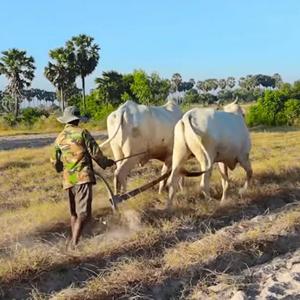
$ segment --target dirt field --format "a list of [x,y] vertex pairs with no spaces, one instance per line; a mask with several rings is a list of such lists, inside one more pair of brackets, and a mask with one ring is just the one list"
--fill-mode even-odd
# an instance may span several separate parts
[[[103,184],[99,183],[95,188],[93,234],[86,234],[75,251],[65,251],[65,238],[69,233],[68,206],[61,188],[61,180],[51,167],[49,161],[51,147],[39,143],[39,139],[53,139],[53,135],[38,137],[25,144],[36,148],[0,151],[0,221],[1,225],[0,244],[0,299],[222,299],[300,299],[300,169],[298,165],[300,157],[300,131],[281,130],[270,132],[252,132],[253,149],[251,156],[253,162],[254,176],[253,185],[243,197],[238,196],[238,190],[246,177],[240,167],[230,174],[231,181],[229,194],[231,201],[227,207],[220,207],[221,186],[218,172],[213,172],[211,191],[215,200],[207,202],[198,191],[199,178],[187,179],[184,192],[179,192],[172,212],[164,211],[167,194],[159,196],[156,187],[121,204],[119,214],[112,213]],[[133,188],[158,176],[160,163],[155,161],[132,172],[129,185]],[[112,181],[112,170],[101,171]],[[195,161],[190,161],[187,167],[196,169]],[[19,144],[9,141],[11,146]]]

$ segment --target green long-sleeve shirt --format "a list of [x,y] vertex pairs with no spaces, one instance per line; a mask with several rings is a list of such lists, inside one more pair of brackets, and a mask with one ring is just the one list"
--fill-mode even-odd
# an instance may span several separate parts
[[59,156],[60,156],[64,166],[63,177],[63,186],[65,190],[77,184],[91,183],[95,183],[95,179],[92,162],[92,159],[95,160],[100,167],[105,168],[106,166],[107,159],[101,151],[97,143],[88,131],[77,126],[69,124],[67,124],[62,132],[58,136],[55,142],[53,157],[52,161],[55,163]]

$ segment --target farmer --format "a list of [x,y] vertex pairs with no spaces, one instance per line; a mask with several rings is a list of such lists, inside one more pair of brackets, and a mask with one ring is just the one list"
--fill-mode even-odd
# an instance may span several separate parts
[[67,191],[69,199],[71,218],[71,224],[72,236],[68,246],[74,248],[77,244],[83,228],[91,220],[92,189],[92,185],[96,183],[95,178],[92,161],[93,160],[103,169],[114,165],[114,161],[104,156],[95,140],[87,130],[79,127],[80,115],[79,111],[75,106],[70,106],[65,108],[64,112],[62,117],[56,118],[60,122],[66,124],[65,128],[58,136],[55,142],[55,149],[54,156],[51,160],[54,165],[57,172],[59,173],[63,171],[63,188]]

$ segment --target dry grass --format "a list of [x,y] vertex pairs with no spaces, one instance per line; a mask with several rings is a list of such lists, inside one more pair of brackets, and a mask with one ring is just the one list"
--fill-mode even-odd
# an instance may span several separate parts
[[[0,137],[7,136],[25,135],[36,134],[54,133],[59,132],[63,129],[64,125],[58,122],[55,116],[52,115],[48,118],[44,119],[40,119],[35,123],[31,126],[26,125],[21,123],[14,127],[8,126],[0,118]],[[106,129],[106,120],[99,121],[90,121],[86,123],[82,123],[81,126],[89,130],[97,131]]]
[[[207,202],[197,193],[198,179],[187,179],[186,190],[178,194],[174,210],[171,214],[163,210],[167,194],[159,196],[154,188],[120,205],[120,215],[112,216],[103,184],[98,184],[95,189],[94,212],[95,219],[94,230],[95,236],[86,236],[75,252],[65,252],[64,239],[69,230],[68,221],[69,217],[67,201],[61,187],[61,180],[52,168],[49,162],[51,147],[35,149],[23,149],[0,152],[0,220],[1,224],[0,245],[0,279],[3,291],[10,297],[22,298],[21,293],[32,299],[42,299],[49,298],[49,294],[58,299],[108,299],[142,295],[155,298],[152,287],[158,286],[180,274],[189,278],[193,277],[190,272],[200,266],[209,264],[231,252],[253,249],[253,253],[259,254],[261,243],[273,241],[279,235],[288,235],[298,228],[300,213],[298,208],[294,210],[284,209],[286,203],[298,200],[299,193],[300,171],[296,163],[300,157],[300,131],[281,131],[277,132],[252,132],[253,147],[252,156],[254,174],[254,184],[241,199],[237,194],[238,187],[242,185],[245,178],[244,172],[239,168],[230,175],[232,181],[229,193],[233,203],[225,209],[219,209],[218,200]],[[129,183],[130,187],[134,187],[157,176],[159,172],[159,163],[154,162],[133,173]],[[211,188],[213,196],[219,198],[221,194],[220,175],[214,171]],[[252,217],[275,209],[282,208],[275,216],[264,216],[256,220]],[[84,273],[79,267],[92,268],[92,272]],[[61,279],[61,270],[68,270],[68,275]],[[187,167],[196,169],[199,167],[192,162]],[[112,174],[109,170],[104,172],[112,181]],[[76,283],[77,287],[69,289],[70,282]],[[43,273],[47,271],[52,281],[47,276]],[[19,283],[18,287],[13,287],[13,283]]]

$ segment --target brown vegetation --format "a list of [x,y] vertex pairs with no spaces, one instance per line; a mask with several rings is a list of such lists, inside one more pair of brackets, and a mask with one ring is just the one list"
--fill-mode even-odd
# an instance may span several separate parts
[[[109,206],[104,186],[100,183],[95,187],[93,235],[86,235],[76,251],[69,252],[65,251],[65,238],[69,233],[68,216],[68,206],[61,188],[61,180],[51,167],[49,161],[51,147],[5,151],[0,152],[0,220],[1,224],[0,245],[0,298],[7,299],[127,299],[131,297],[146,299],[206,299],[203,295],[213,298],[214,292],[210,287],[221,282],[225,285],[233,285],[246,291],[244,282],[230,280],[251,266],[269,262],[278,255],[292,251],[299,247],[300,194],[298,188],[300,181],[300,170],[297,166],[300,150],[300,131],[259,132],[252,133],[253,143],[252,155],[254,174],[254,183],[242,199],[238,195],[238,189],[242,184],[245,176],[242,170],[238,169],[230,174],[231,181],[230,190],[231,203],[220,209],[218,200],[206,202],[197,190],[199,178],[186,179],[186,190],[178,194],[172,214],[163,210],[167,195],[157,196],[157,187],[121,204],[119,215],[113,215]],[[154,162],[133,172],[129,183],[130,187],[135,187],[159,175],[159,163]],[[212,195],[219,200],[221,193],[221,186],[218,172],[213,172]],[[188,167],[195,170],[197,166],[191,160]],[[103,172],[112,181],[112,171]]]

